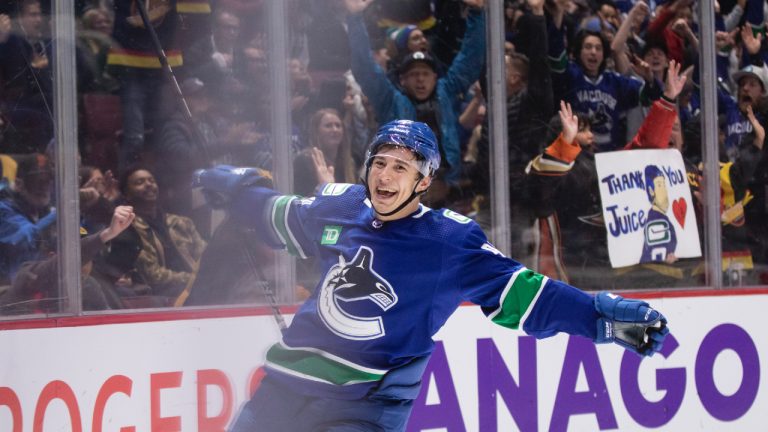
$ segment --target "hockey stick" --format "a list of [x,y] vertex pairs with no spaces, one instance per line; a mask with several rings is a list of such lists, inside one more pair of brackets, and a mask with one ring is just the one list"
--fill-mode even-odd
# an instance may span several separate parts
[[[281,311],[280,311],[276,297],[271,285],[266,278],[251,250],[247,241],[243,241],[243,250],[250,264],[250,268],[258,279],[264,283],[262,284],[257,284],[261,288],[262,292],[267,298],[271,310],[274,318],[281,332],[283,332],[287,329],[287,325]],[[254,235],[251,230],[246,229],[245,233],[249,240],[253,240]]]
[[[157,34],[149,19],[144,0],[136,0],[137,7],[143,23],[151,38],[159,61],[166,77],[170,83],[191,132],[196,145],[205,159],[211,161],[209,153],[205,144],[205,138],[197,127],[175,74],[168,61],[167,57]],[[255,240],[252,232],[246,230],[241,246],[252,271],[263,283],[258,284],[267,299],[274,318],[281,332],[287,328],[285,320],[280,309],[272,287],[264,275],[250,247],[250,242]]]

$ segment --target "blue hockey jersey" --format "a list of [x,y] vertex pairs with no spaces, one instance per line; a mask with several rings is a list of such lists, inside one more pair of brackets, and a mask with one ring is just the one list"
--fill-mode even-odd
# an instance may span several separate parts
[[667,256],[675,252],[677,244],[676,232],[668,217],[663,213],[652,207],[648,213],[648,217],[644,227],[644,243],[641,255],[640,263],[659,262],[665,262]]
[[561,331],[595,339],[597,315],[592,296],[563,283],[549,279],[504,256],[490,244],[477,223],[451,210],[434,210],[422,205],[419,210],[405,218],[384,222],[377,219],[361,185],[328,184],[313,198],[282,196],[271,190],[257,187],[246,189],[235,197],[231,212],[235,220],[261,230],[267,241],[300,257],[316,257],[322,276],[312,295],[298,310],[282,341],[272,347],[267,354],[267,371],[277,379],[306,394],[346,399],[360,398],[385,386],[398,398],[411,399],[417,396],[422,372],[434,346],[432,338],[461,303],[468,301],[479,305],[492,321],[509,328],[520,328],[537,337],[547,337]]

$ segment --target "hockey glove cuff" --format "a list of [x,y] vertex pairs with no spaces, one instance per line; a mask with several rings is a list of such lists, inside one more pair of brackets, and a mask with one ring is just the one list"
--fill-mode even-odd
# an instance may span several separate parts
[[272,183],[271,176],[269,172],[257,168],[241,167],[237,167],[226,165],[219,165],[213,168],[197,170],[194,174],[192,185],[193,188],[201,188],[207,203],[212,207],[217,208],[224,207],[232,197],[245,187],[256,186],[271,187]]
[[597,311],[601,316],[597,322],[597,332],[596,343],[604,343],[613,342],[641,355],[650,356],[661,350],[664,340],[669,333],[666,318],[659,312],[650,307],[645,301],[626,299],[620,296],[602,291],[595,298],[595,306]]

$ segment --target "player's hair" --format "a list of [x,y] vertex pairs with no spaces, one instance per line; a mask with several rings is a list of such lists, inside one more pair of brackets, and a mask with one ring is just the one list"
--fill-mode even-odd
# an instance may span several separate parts
[[654,199],[654,195],[652,195],[652,191],[655,192],[654,179],[658,177],[663,177],[663,172],[655,165],[647,165],[644,172],[646,193],[648,198],[649,202],[653,203]]

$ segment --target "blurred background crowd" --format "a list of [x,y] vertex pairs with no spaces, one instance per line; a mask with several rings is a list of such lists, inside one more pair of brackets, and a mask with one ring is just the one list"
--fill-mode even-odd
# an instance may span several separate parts
[[[512,257],[539,271],[586,289],[686,287],[704,285],[703,259],[667,259],[614,270],[609,262],[593,155],[628,148],[675,148],[683,154],[702,239],[706,230],[700,206],[702,170],[701,86],[716,86],[720,156],[723,268],[728,285],[768,284],[768,159],[764,145],[768,115],[764,0],[725,0],[715,4],[717,81],[703,83],[699,76],[699,50],[698,2],[690,0],[504,0],[506,114],[508,154]],[[77,148],[79,164],[83,309],[92,310],[263,302],[274,281],[275,253],[253,237],[244,244],[242,235],[189,188],[194,170],[217,164],[252,166],[274,174],[267,1],[259,0],[145,0],[145,19],[136,0],[77,0],[76,5]],[[487,112],[490,98],[487,73],[486,3],[480,0],[287,0],[290,50],[284,70],[290,84],[292,190],[282,192],[310,196],[325,182],[358,183],[370,138],[379,125],[399,117],[426,122],[438,136],[443,163],[424,202],[432,208],[449,207],[491,228],[491,146]],[[64,300],[57,285],[53,80],[57,42],[53,38],[50,0],[11,0],[0,3],[0,155],[2,182],[0,193],[0,315],[56,312]],[[557,112],[565,100],[578,118],[577,151],[563,155],[555,145],[565,126]],[[296,300],[313,290],[311,265],[298,263]],[[183,104],[162,66],[153,36],[157,36],[183,96]],[[670,62],[686,77],[683,88],[669,89]],[[669,111],[663,127],[648,118],[654,109]]]

